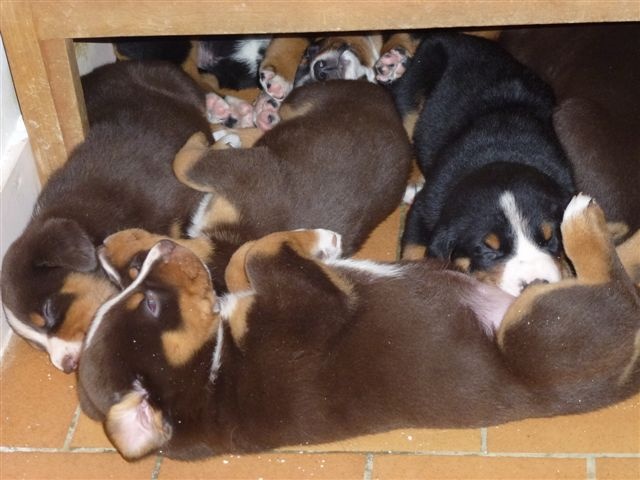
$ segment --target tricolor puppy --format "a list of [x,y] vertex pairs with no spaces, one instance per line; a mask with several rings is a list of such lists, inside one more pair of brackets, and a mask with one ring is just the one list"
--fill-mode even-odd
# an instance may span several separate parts
[[[411,164],[411,147],[390,95],[383,87],[360,81],[332,80],[296,88],[280,107],[281,123],[266,133],[250,148],[218,149],[219,143],[210,148],[204,135],[195,134],[175,157],[174,170],[178,178],[193,189],[207,194],[193,218],[188,234],[199,243],[192,248],[209,264],[216,289],[224,290],[224,271],[233,252],[244,243],[276,231],[318,227],[330,229],[341,234],[345,254],[350,255],[357,251],[374,228],[398,207],[405,188]],[[106,240],[101,256],[107,269],[124,285],[134,275],[146,253],[159,239],[135,230],[121,233]],[[212,243],[209,250],[202,243],[202,236]],[[127,259],[135,258],[133,266]]]
[[56,367],[68,373],[76,368],[82,340],[95,309],[116,290],[99,269],[96,248],[108,235],[124,228],[140,227],[156,233],[180,235],[203,196],[177,181],[172,171],[172,161],[180,148],[194,131],[209,132],[204,112],[204,94],[185,73],[173,65],[162,63],[121,62],[100,68],[82,79],[90,126],[86,140],[73,151],[65,165],[52,175],[39,196],[32,219],[22,234],[8,249],[2,265],[2,298],[9,323],[18,334],[47,352]]
[[517,62],[492,41],[463,34],[434,33],[425,37],[410,62],[406,73],[392,85],[396,103],[412,136],[420,168],[426,180],[409,211],[402,240],[403,258],[420,258],[426,255],[448,259],[462,269],[515,295],[532,282],[555,282],[562,277],[562,245],[559,226],[564,208],[575,190],[570,165],[554,132],[552,121],[554,98],[549,87],[525,67]]
[[520,61],[531,68],[554,88],[559,106],[554,115],[554,124],[573,167],[577,188],[597,198],[607,217],[613,230],[621,240],[640,227],[640,113],[640,23],[604,25],[587,25],[506,30],[501,37],[500,43]]
[[[230,293],[220,299],[214,294],[207,267],[189,250],[164,239],[150,250],[134,283],[99,309],[85,341],[78,379],[81,406],[89,416],[102,422],[107,435],[122,456],[131,461],[158,450],[171,458],[189,459],[226,453],[250,452],[340,439],[398,428],[475,428],[526,418],[587,412],[623,400],[640,391],[640,291],[624,270],[608,235],[601,209],[581,195],[567,207],[562,226],[566,249],[578,276],[550,285],[534,285],[516,299],[499,289],[461,273],[443,269],[437,260],[395,264],[340,259],[340,235],[322,229],[271,234],[238,249],[225,272]],[[640,266],[640,232],[630,247],[629,266]]]

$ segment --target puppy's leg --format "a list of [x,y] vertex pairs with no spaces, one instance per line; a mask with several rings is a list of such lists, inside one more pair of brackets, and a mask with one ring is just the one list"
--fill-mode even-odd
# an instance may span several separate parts
[[265,258],[274,256],[285,246],[289,247],[301,257],[321,260],[334,259],[340,256],[342,251],[340,235],[331,231],[322,229],[314,230],[300,230],[274,233],[266,236],[259,240],[246,243],[235,252],[230,261],[225,272],[225,281],[230,292],[236,292],[246,290],[251,287],[251,282],[247,275],[245,267],[252,257],[260,257]]
[[561,226],[565,252],[573,264],[578,281],[582,284],[601,284],[610,281],[614,275],[614,271],[620,268],[620,264],[616,254],[614,245],[609,234],[604,214],[599,206],[588,196],[581,194],[575,197],[566,208]]
[[216,192],[223,195],[236,191],[241,188],[247,191],[261,188],[257,185],[265,178],[272,178],[271,187],[276,188],[282,180],[279,176],[279,161],[271,151],[265,146],[246,148],[219,150],[210,149],[205,135],[201,133],[196,133],[187,142],[177,154],[173,163],[174,173],[179,181],[196,190],[206,192]]
[[633,236],[617,247],[616,251],[627,273],[634,283],[640,284],[640,229]]
[[265,53],[265,57],[261,63],[259,71],[259,77],[263,90],[270,96],[278,101],[282,101],[289,93],[293,87],[296,72],[306,49],[310,43],[308,38],[302,37],[277,37],[272,39]]
[[386,41],[381,50],[381,55],[374,67],[376,74],[376,82],[383,84],[389,84],[401,77],[405,73],[408,62],[415,52],[419,39],[408,33],[395,33]]

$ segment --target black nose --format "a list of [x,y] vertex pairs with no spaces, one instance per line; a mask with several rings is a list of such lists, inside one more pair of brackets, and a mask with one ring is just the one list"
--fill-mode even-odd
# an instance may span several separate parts
[[323,60],[318,60],[313,66],[313,70],[316,80],[320,80],[323,81],[327,79],[327,63]]

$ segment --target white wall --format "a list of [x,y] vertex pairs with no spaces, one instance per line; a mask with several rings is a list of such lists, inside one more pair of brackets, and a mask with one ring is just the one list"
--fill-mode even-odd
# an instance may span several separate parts
[[[4,48],[0,38],[0,152],[0,261],[10,244],[20,235],[30,218],[40,187],[34,160],[20,112]],[[76,44],[76,53],[80,74],[87,73],[97,66],[115,61],[112,46],[108,43]],[[2,356],[11,336],[11,330],[6,321],[4,311],[0,308],[0,357]]]

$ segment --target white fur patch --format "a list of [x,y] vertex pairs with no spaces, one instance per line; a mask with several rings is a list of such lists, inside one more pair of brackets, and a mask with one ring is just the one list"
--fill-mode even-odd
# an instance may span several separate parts
[[140,285],[146,277],[154,264],[161,256],[160,250],[156,244],[149,252],[136,279],[124,290],[120,293],[107,301],[99,307],[94,316],[84,342],[83,350],[85,350],[91,343],[95,334],[107,313],[115,305],[128,295]]
[[98,258],[100,264],[102,268],[107,274],[107,275],[113,283],[121,287],[122,287],[122,281],[120,275],[113,265],[108,260],[104,250],[99,250]]
[[253,39],[249,40],[243,40],[238,42],[238,47],[231,57],[235,61],[245,64],[248,68],[251,74],[253,75],[257,74],[258,68],[263,51],[267,48],[269,41],[268,39]]
[[563,222],[566,222],[579,215],[588,207],[592,200],[592,197],[589,196],[582,193],[577,194],[579,195],[575,195],[567,206],[564,212],[563,218]]
[[216,343],[213,354],[212,359],[209,375],[209,382],[214,383],[221,365],[222,357],[222,349],[224,341],[224,328],[222,319],[220,319],[216,338]]
[[204,226],[204,222],[205,216],[210,206],[213,195],[209,193],[203,196],[196,210],[192,216],[190,224],[187,230],[187,236],[190,238],[194,238],[199,236],[202,234],[202,230]]
[[237,307],[238,301],[241,299],[255,294],[255,290],[246,290],[240,292],[230,293],[223,296],[219,301],[219,310],[220,316],[223,321],[229,320],[232,316],[234,312]]
[[65,358],[70,357],[77,362],[79,358],[82,346],[82,341],[67,341],[54,336],[50,336],[31,327],[17,318],[10,309],[5,306],[4,309],[6,318],[9,324],[17,334],[26,340],[37,345],[46,350],[53,365],[60,370],[64,371],[63,365]]
[[404,269],[401,265],[394,264],[380,263],[368,260],[362,260],[350,258],[346,259],[340,259],[330,260],[324,263],[331,266],[364,272],[376,277],[385,278],[397,278],[402,276]]
[[526,285],[537,280],[543,280],[550,283],[559,281],[561,277],[561,272],[553,257],[547,252],[539,248],[533,240],[526,221],[517,205],[513,193],[507,191],[501,195],[499,202],[514,234],[514,245],[511,258],[506,262],[499,287],[511,295],[518,296]]

